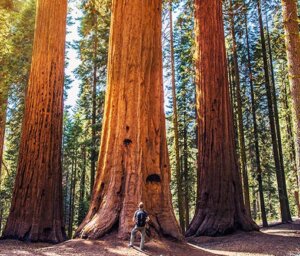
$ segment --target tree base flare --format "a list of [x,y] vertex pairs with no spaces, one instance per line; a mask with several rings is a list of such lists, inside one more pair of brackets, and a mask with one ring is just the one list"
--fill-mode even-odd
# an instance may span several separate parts
[[15,225],[10,224],[10,228],[6,228],[3,233],[3,235],[0,239],[11,239],[23,241],[28,242],[40,242],[56,244],[65,241],[67,238],[64,227],[63,226],[58,224],[53,227],[54,228],[35,226],[34,228],[33,226],[27,227],[29,226],[23,223],[17,225],[17,222],[15,222]]
[[222,236],[233,233],[238,230],[247,231],[247,232],[254,231],[259,231],[258,225],[249,217],[245,213],[242,217],[236,218],[228,218],[220,216],[205,215],[199,211],[195,216],[186,234],[187,237],[196,236]]
[[97,239],[116,230],[119,237],[128,237],[134,225],[132,219],[139,203],[142,202],[151,220],[151,236],[158,237],[171,237],[179,240],[183,239],[181,232],[173,211],[170,187],[170,168],[166,137],[166,130],[164,110],[164,98],[162,76],[161,18],[162,4],[161,0],[142,1],[112,0],[112,16],[109,51],[108,77],[102,134],[97,173],[93,192],[93,196],[87,216],[76,232],[75,237]]

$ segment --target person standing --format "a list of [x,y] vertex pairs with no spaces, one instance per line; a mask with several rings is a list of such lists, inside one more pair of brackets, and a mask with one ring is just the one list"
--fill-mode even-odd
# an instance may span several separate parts
[[139,204],[139,208],[134,214],[133,218],[133,222],[135,222],[135,225],[131,232],[131,236],[130,240],[129,247],[133,247],[134,242],[137,231],[141,233],[141,237],[140,248],[142,250],[144,249],[144,245],[146,233],[146,224],[150,219],[147,212],[144,210],[144,206],[143,202],[140,202]]

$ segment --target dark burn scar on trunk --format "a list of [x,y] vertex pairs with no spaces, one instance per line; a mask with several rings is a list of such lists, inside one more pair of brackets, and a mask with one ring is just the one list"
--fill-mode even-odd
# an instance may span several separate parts
[[150,174],[152,175],[148,175],[146,181],[147,183],[154,182],[161,182],[161,179],[159,175],[155,174]]
[[124,139],[124,141],[123,142],[125,146],[127,146],[131,144],[132,142],[132,140],[128,139]]

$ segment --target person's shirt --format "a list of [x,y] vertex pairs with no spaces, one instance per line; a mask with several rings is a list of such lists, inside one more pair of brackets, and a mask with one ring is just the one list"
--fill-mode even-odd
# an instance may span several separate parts
[[148,213],[144,210],[139,209],[135,211],[137,212],[134,213],[134,218],[135,222],[137,220],[136,217],[137,219],[137,214],[139,211],[143,211],[146,215],[146,219],[148,217]]
[[142,209],[138,209],[134,214],[134,215],[133,219],[136,225],[138,221],[137,216],[138,212],[142,211],[145,215],[145,222],[147,222],[148,218],[149,217],[147,212],[146,211]]

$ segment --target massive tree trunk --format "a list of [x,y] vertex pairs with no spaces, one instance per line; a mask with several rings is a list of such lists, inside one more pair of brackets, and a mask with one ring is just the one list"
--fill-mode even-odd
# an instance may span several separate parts
[[162,70],[161,31],[161,16],[162,0],[147,1],[133,0],[112,0],[112,21],[108,67],[108,85],[106,98],[104,119],[97,173],[90,209],[85,219],[76,232],[77,237],[96,239],[116,229],[119,237],[127,237],[133,227],[132,218],[139,202],[143,201],[151,219],[151,234],[170,236],[178,239],[182,238],[179,226],[174,216],[169,185],[170,179],[170,169],[167,149],[163,97]]
[[15,238],[28,241],[59,242],[63,241],[65,237],[62,209],[61,147],[62,133],[64,68],[64,57],[66,26],[67,0],[37,0],[37,8],[36,27],[34,41],[32,63],[25,105],[25,111],[22,132],[17,173],[10,212],[3,235],[6,238]]
[[226,63],[225,45],[222,10],[222,1],[216,0],[211,1],[201,0],[195,0],[196,41],[197,103],[197,112],[199,123],[199,138],[198,147],[199,151],[198,166],[199,175],[198,194],[196,213],[187,232],[187,236],[211,235],[209,236],[223,235],[238,229],[247,231],[258,230],[258,226],[253,222],[247,213],[244,206],[241,182],[236,159],[233,132],[233,124],[229,93]]
[[274,113],[273,97],[271,89],[269,74],[269,69],[267,55],[266,45],[263,24],[261,7],[260,0],[257,0],[257,8],[259,19],[260,36],[261,40],[262,52],[264,71],[266,92],[268,109],[269,114],[268,112],[272,142],[273,153],[276,171],[276,176],[277,180],[278,188],[279,199],[281,212],[282,222],[286,222],[291,221],[291,218],[288,199],[285,182],[285,177],[284,170],[281,165],[280,157],[280,153],[278,147],[278,139],[276,129]]
[[298,168],[299,186],[300,184],[300,106],[300,43],[300,39],[298,18],[297,7],[297,0],[282,0],[283,14],[286,47],[288,63],[289,79],[291,87],[292,109],[293,116],[294,136],[296,156],[297,170]]
[[233,44],[232,48],[233,54],[234,69],[236,89],[237,96],[238,122],[238,136],[240,152],[240,156],[243,182],[243,187],[245,206],[247,212],[249,216],[251,216],[250,209],[250,204],[249,187],[247,167],[247,162],[245,146],[244,129],[243,119],[242,102],[240,83],[240,78],[238,61],[237,48],[235,28],[234,24],[234,20],[233,7],[232,0],[230,0],[230,21],[231,33]]

